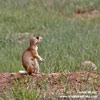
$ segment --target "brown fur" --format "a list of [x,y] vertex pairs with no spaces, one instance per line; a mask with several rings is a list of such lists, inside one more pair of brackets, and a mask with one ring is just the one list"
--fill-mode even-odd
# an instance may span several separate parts
[[39,65],[37,61],[38,60],[42,61],[43,63],[44,61],[44,59],[39,56],[37,50],[38,49],[37,46],[41,41],[42,39],[42,37],[32,37],[30,40],[30,46],[23,52],[22,57],[22,64],[26,71],[30,74],[34,73],[38,73],[39,71]]

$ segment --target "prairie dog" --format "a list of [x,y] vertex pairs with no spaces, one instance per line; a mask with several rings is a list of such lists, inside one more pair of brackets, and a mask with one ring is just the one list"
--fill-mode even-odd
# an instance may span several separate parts
[[26,70],[28,74],[37,73],[39,73],[39,65],[37,61],[37,60],[41,60],[39,61],[44,62],[44,59],[40,57],[37,51],[38,47],[36,46],[42,41],[42,37],[32,37],[30,40],[30,44],[28,48],[23,52],[22,57],[22,64],[25,69]]
[[89,67],[94,70],[97,70],[97,66],[91,61],[84,61],[81,63],[81,67]]

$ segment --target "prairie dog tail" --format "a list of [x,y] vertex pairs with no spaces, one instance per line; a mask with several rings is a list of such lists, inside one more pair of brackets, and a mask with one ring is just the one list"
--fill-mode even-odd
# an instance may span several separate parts
[[89,68],[93,70],[97,70],[97,66],[91,61],[84,61],[81,63],[81,67],[84,68],[88,67]]
[[20,70],[19,73],[22,74],[27,74],[27,72],[23,70]]

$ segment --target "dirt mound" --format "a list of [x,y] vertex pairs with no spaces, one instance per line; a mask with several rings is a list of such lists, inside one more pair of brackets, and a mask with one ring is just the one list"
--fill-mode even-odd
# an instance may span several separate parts
[[[66,73],[59,73],[41,74],[30,75],[29,77],[30,77],[33,88],[37,88],[44,92],[45,94],[45,88],[43,88],[47,86],[49,94],[50,92],[52,96],[53,94],[54,96],[54,92],[55,90],[57,94],[62,95],[64,94],[74,92],[72,91],[79,92],[77,91],[91,90],[91,89],[95,91],[100,92],[100,73],[94,72],[89,72],[84,71],[80,72],[73,72],[65,74]],[[15,80],[21,80],[21,82],[24,82],[25,78],[25,76],[29,76],[27,75],[16,73],[1,73],[0,76],[0,91],[1,93],[6,90],[7,87],[14,87],[14,84],[13,84]],[[35,83],[38,82],[38,84]]]
[[79,9],[75,11],[74,16],[78,16],[82,19],[86,19],[90,20],[94,18],[95,19],[97,19],[100,13],[100,10],[94,9]]

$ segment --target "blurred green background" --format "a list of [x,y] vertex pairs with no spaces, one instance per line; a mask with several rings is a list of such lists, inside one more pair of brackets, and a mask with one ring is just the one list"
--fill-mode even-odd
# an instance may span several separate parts
[[94,62],[97,65],[98,69],[97,71],[100,72],[100,0],[0,0],[0,71],[1,73],[6,72],[18,72],[19,70],[23,70],[22,64],[21,63],[21,59],[22,53],[29,45],[29,41],[30,37],[35,36],[42,36],[44,40],[43,41],[39,46],[38,51],[40,56],[44,58],[45,59],[45,63],[40,63],[39,61],[40,67],[40,72],[46,73],[55,72],[73,72],[80,71],[81,69],[81,62],[85,60],[89,60]]

